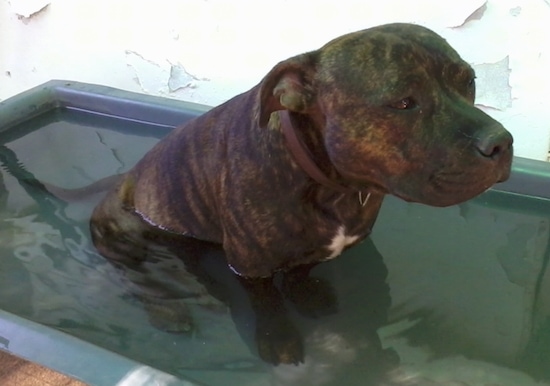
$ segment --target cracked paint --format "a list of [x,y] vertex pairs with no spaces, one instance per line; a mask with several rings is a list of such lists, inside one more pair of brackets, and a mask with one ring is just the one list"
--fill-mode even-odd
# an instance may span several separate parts
[[495,63],[484,63],[472,66],[476,73],[477,81],[476,104],[503,111],[512,107],[512,89],[509,83],[510,74],[509,57],[507,56],[503,59]]
[[19,18],[24,19],[29,19],[43,11],[49,6],[51,2],[46,0],[11,0],[7,2],[9,3],[13,11]]

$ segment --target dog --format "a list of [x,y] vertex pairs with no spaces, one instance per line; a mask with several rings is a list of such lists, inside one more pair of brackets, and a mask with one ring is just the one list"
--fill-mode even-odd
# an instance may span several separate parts
[[304,355],[300,334],[288,316],[283,301],[288,298],[302,314],[315,317],[336,311],[337,301],[329,284],[308,274],[317,263],[332,259],[370,235],[385,194],[432,206],[450,206],[470,199],[509,177],[513,151],[512,136],[502,125],[474,106],[475,76],[473,69],[436,33],[419,25],[397,23],[379,26],[338,37],[321,48],[278,63],[258,85],[171,132],[126,173],[91,214],[91,238],[100,252],[113,262],[138,265],[147,258],[148,240],[193,238],[223,245],[228,265],[246,289],[256,316],[256,340],[259,357],[272,364],[301,362]]

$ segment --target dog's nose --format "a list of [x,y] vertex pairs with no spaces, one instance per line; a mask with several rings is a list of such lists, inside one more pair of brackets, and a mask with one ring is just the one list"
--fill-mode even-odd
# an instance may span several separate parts
[[491,133],[487,135],[477,139],[475,145],[479,153],[485,157],[492,158],[498,158],[503,154],[509,151],[512,147],[513,139],[511,135],[508,131],[504,130],[499,130],[501,131]]

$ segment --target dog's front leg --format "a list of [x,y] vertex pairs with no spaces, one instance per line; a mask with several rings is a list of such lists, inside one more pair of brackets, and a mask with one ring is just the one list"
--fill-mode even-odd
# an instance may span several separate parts
[[256,342],[259,355],[265,361],[277,365],[282,363],[287,364],[298,364],[303,361],[304,353],[303,341],[300,333],[289,318],[286,310],[284,306],[284,301],[282,296],[275,286],[272,277],[264,278],[249,278],[239,277],[250,298],[251,304],[256,316]]
[[329,282],[324,279],[310,276],[310,272],[317,264],[315,263],[296,267],[285,273],[282,283],[282,291],[285,297],[291,301],[302,315],[310,317],[316,317],[323,316],[335,313],[338,307],[338,302],[333,288]]

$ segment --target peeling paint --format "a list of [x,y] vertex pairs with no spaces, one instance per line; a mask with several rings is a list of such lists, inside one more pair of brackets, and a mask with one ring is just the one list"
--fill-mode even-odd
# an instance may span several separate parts
[[[528,158],[547,159],[550,130],[545,113],[545,90],[549,89],[550,52],[546,28],[550,21],[550,0],[499,0],[421,1],[392,0],[369,6],[359,1],[321,2],[313,13],[309,2],[293,2],[294,11],[290,12],[274,2],[249,2],[237,0],[234,5],[221,1],[155,2],[135,8],[128,0],[110,2],[106,9],[104,2],[95,0],[0,0],[0,9],[6,15],[0,22],[0,98],[7,98],[62,74],[64,78],[104,84],[114,87],[212,105],[216,105],[253,86],[278,60],[315,48],[344,33],[388,22],[410,22],[425,26],[444,36],[466,61],[478,65],[479,80],[478,103],[487,106],[487,112],[501,120],[516,138],[517,154]],[[267,11],[281,28],[265,29],[262,17]],[[482,68],[500,61],[508,55],[510,68]],[[308,14],[308,33],[303,33],[303,14]],[[498,70],[504,74],[496,87],[491,81],[498,78]],[[64,60],[63,55],[72,51],[71,60]],[[253,31],[262,31],[261,37]],[[332,24],[327,28],[328,18]]]
[[154,65],[160,67],[160,65],[154,61],[146,58],[144,56],[137,52],[132,50],[126,50],[125,52],[128,59],[128,56],[135,56],[138,60],[149,63],[149,64]]
[[163,93],[170,77],[171,66],[168,62],[164,63],[158,63],[144,57],[136,51],[126,50],[126,59],[127,65],[133,69],[135,73],[134,79],[140,86],[145,93]]
[[186,88],[196,88],[196,83],[194,82],[200,79],[191,74],[187,72],[185,68],[179,63],[176,65],[172,65],[170,72],[170,77],[168,81],[168,85],[170,92],[174,92],[181,89]]
[[204,78],[200,78],[188,72],[181,63],[173,64],[166,59],[159,62],[150,59],[138,52],[131,50],[126,50],[126,63],[134,72],[133,80],[139,85],[144,92],[154,94],[168,95],[176,92],[180,90],[191,90],[197,88],[200,81],[207,81],[208,79]]
[[11,0],[7,2],[9,3],[14,13],[21,19],[29,19],[42,12],[50,5],[51,1],[43,0]]
[[470,11],[468,12],[472,12],[466,17],[461,16],[460,21],[460,22],[456,21],[458,22],[453,23],[453,25],[449,25],[450,28],[459,28],[472,21],[477,20],[481,20],[487,9],[487,0],[483,0],[480,4],[477,4],[473,11],[474,12]]
[[478,88],[476,94],[476,104],[503,111],[512,106],[512,89],[509,83],[510,74],[509,57],[507,56],[499,62],[493,63],[485,63],[472,66],[476,73]]

